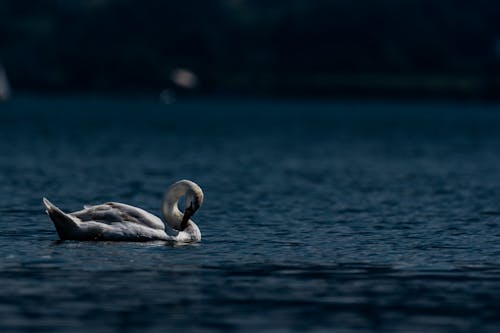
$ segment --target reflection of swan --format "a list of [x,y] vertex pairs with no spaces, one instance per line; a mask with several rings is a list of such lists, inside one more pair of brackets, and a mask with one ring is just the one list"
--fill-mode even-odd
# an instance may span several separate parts
[[9,99],[10,94],[10,90],[8,81],[5,73],[1,65],[0,66],[0,101]]
[[[119,203],[111,202],[94,206],[84,206],[83,210],[67,214],[63,212],[45,198],[43,198],[47,213],[52,220],[61,240],[100,240],[123,241],[140,241],[161,240],[185,242],[201,241],[201,233],[197,226],[190,218],[203,203],[203,193],[200,187],[193,182],[186,180],[181,180],[170,186],[165,194],[162,210],[164,217],[168,224],[166,228],[161,219],[139,208]],[[185,207],[184,214],[179,210],[178,205],[180,197],[184,197]]]

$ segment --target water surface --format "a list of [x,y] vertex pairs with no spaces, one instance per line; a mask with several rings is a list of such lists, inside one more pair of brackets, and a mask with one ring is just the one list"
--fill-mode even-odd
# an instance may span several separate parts
[[[332,332],[497,332],[500,328],[500,149],[500,113],[497,105],[451,103],[203,100],[164,105],[155,99],[21,96],[0,107],[0,332],[153,332],[176,329],[186,332]],[[203,235],[202,243],[182,247],[161,243],[60,242],[41,204],[42,195],[66,210],[77,210],[84,204],[118,201],[136,205],[158,214],[163,192],[169,184],[181,178],[194,179],[205,191],[205,205],[194,215]]]

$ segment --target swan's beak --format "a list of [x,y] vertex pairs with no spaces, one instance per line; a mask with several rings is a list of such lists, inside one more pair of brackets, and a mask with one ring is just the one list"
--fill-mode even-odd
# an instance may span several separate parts
[[194,213],[195,211],[192,206],[186,208],[183,215],[183,220],[182,218],[180,229],[181,227],[181,231],[185,229],[190,218]]

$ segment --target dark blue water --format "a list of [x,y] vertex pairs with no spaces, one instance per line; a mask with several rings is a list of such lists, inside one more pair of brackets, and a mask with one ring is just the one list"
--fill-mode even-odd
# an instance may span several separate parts
[[[57,98],[20,96],[0,109],[0,332],[156,332],[174,330],[185,332],[414,332],[499,332],[500,324],[500,112],[497,105],[446,103],[346,102],[203,100],[164,105],[154,99],[73,97]],[[42,208],[41,197],[46,196],[65,210],[78,210],[82,205],[119,200],[157,213],[165,187],[182,178],[194,179],[205,190],[205,203],[195,217],[204,239],[197,245],[173,246],[162,243],[58,242],[57,234]]]

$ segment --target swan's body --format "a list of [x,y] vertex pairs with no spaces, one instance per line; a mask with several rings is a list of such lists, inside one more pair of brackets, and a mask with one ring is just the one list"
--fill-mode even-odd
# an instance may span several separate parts
[[[99,240],[122,241],[143,241],[160,240],[182,242],[193,242],[202,240],[199,228],[190,218],[201,205],[203,198],[203,192],[199,186],[189,180],[182,180],[172,185],[166,192],[162,208],[167,225],[163,223],[161,219],[139,208],[120,203],[111,202],[94,206],[84,206],[83,210],[67,214],[62,211],[45,198],[43,198],[47,213],[53,222],[61,240]],[[184,196],[187,209],[182,213],[178,207],[178,200]]]

